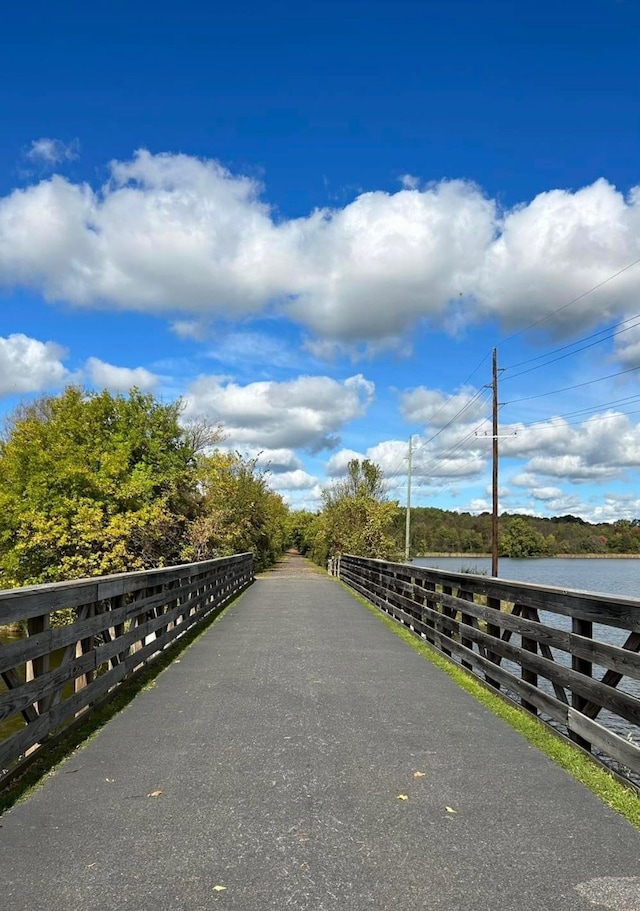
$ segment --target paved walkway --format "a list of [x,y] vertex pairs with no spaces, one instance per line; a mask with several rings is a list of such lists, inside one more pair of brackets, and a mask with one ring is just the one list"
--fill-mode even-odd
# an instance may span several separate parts
[[445,909],[455,911],[581,911],[596,908],[636,911],[640,908],[640,834],[403,643],[335,582],[293,560],[261,578],[212,628],[88,744],[64,763],[39,791],[0,819],[0,907],[16,911],[109,911],[125,907],[141,911],[206,911],[210,909],[336,911]]

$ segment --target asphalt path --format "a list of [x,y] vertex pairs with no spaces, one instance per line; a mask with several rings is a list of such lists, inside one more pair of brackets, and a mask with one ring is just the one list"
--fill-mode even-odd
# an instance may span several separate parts
[[63,763],[33,795],[0,818],[0,908],[7,911],[103,911],[128,907],[139,911],[207,911],[211,909],[337,911],[444,909],[451,911],[582,911],[595,908],[640,911],[640,833],[417,654],[334,581],[291,557],[278,571],[261,577],[208,631],[85,746]]

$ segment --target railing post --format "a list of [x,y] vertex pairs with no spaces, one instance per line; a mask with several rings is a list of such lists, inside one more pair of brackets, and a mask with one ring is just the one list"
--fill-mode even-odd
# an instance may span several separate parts
[[[26,682],[29,682],[49,672],[50,667],[49,652],[26,662],[25,675]],[[27,630],[28,636],[34,636],[47,630],[50,628],[50,617],[48,613],[43,615],[31,618],[27,622]],[[34,706],[39,715],[43,714],[49,707],[51,697],[47,696],[38,701]]]
[[[537,688],[538,684],[538,675],[533,671],[524,666],[524,655],[523,660],[521,676],[522,680]],[[528,638],[523,634],[521,637],[522,650],[536,655],[538,651],[538,644],[536,640]],[[537,707],[524,698],[522,700],[522,707],[534,715],[538,714]],[[520,613],[521,617],[526,620],[530,619],[528,610],[524,607]]]
[[[473,650],[473,640],[465,635],[465,627],[470,627],[472,624],[471,615],[465,613],[461,610],[460,615],[460,644],[468,649]],[[458,590],[458,597],[464,600],[473,601],[473,593],[462,590]],[[461,666],[470,671],[473,671],[473,664],[464,658],[461,661]]]
[[[593,639],[593,622],[572,617],[572,633]],[[585,659],[572,655],[572,669],[587,677],[592,677],[592,663]],[[582,711],[589,700],[584,697],[579,695],[572,691],[571,700],[572,707],[578,711]],[[591,753],[592,746],[590,742],[572,731],[569,734],[571,740],[587,751]]]
[[[76,644],[75,657],[80,658],[92,651],[95,645],[95,637],[92,635],[79,640]],[[76,693],[87,686],[94,678],[94,671],[87,671],[74,678],[74,692]],[[96,603],[89,603],[84,606],[84,610],[81,613],[82,619],[88,619],[96,615]],[[86,705],[76,713],[77,717],[88,710],[90,706]]]
[[[501,629],[499,625],[487,622],[487,634],[496,639],[501,639]],[[498,611],[501,611],[501,599],[489,596],[487,598],[487,606]],[[486,672],[485,679],[488,684],[498,690],[500,689],[500,683]],[[488,650],[487,657],[492,663],[499,664],[500,658],[497,653]]]
[[[442,624],[440,629],[441,635],[451,638],[452,636],[452,631],[449,626]],[[441,610],[442,616],[446,618],[452,618],[452,609],[443,604]],[[452,586],[442,584],[442,594],[452,596]],[[447,648],[443,644],[442,649],[443,653],[449,657],[451,657],[451,650]]]

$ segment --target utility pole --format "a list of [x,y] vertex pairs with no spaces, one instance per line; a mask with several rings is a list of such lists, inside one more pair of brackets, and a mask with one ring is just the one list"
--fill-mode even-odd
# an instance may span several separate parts
[[408,462],[408,473],[407,490],[406,513],[405,538],[405,562],[410,563],[410,523],[411,501],[412,462],[412,436],[409,437]]
[[498,465],[499,458],[498,447],[498,386],[497,349],[493,348],[492,384],[493,394],[493,417],[492,438],[493,442],[492,453],[492,553],[491,574],[494,578],[498,576]]

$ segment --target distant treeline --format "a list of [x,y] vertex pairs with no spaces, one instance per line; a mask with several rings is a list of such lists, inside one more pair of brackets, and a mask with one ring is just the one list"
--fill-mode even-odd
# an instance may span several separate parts
[[[550,556],[568,554],[640,554],[640,519],[593,524],[573,515],[567,515],[551,518],[541,518],[503,513],[499,520],[499,552],[504,557]],[[411,537],[410,544],[412,556],[430,553],[490,553],[492,540],[491,529],[491,514],[487,512],[476,516],[467,512],[456,513],[431,507],[416,507],[411,511]],[[394,535],[399,550],[404,546],[405,526],[405,510],[398,509],[394,524]]]

